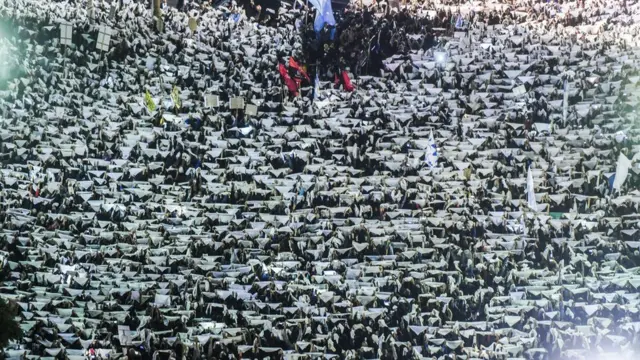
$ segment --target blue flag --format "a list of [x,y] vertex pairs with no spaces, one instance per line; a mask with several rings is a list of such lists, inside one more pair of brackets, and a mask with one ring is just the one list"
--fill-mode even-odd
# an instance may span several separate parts
[[316,10],[317,11],[316,16],[314,23],[314,29],[316,32],[320,32],[326,23],[327,24],[332,26],[336,26],[336,21],[334,17],[331,2],[331,0],[311,0],[309,1]]
[[461,15],[458,15],[455,25],[455,28],[461,29],[464,25],[464,21]]
[[609,176],[608,183],[609,181],[609,186],[610,190],[613,190],[613,185],[615,181],[616,176],[615,172],[610,178]]

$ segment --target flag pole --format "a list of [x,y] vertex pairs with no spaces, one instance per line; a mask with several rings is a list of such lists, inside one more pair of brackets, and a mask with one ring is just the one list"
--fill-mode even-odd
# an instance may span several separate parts
[[566,126],[568,114],[568,100],[569,95],[568,88],[569,84],[568,83],[568,79],[565,77],[563,85],[563,126]]
[[93,0],[88,0],[87,3],[88,12],[90,23],[92,23],[93,24],[95,19],[94,18],[94,7]]
[[162,0],[152,0],[153,2],[153,15],[156,21],[156,29],[160,32],[164,32],[164,27],[162,22],[161,1]]
[[67,79],[68,71],[66,67],[66,47],[67,46],[63,45],[62,46],[63,61],[62,63],[64,71],[63,70],[63,75],[65,79]]

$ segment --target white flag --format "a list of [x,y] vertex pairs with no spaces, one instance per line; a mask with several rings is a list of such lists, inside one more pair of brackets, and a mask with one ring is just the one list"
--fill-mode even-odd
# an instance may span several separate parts
[[564,274],[564,260],[563,258],[560,262],[559,266],[558,279],[558,283],[560,286],[563,282]]
[[631,162],[624,154],[620,153],[618,160],[616,169],[615,178],[611,187],[616,190],[620,190],[626,179],[628,175],[629,169],[632,165]]
[[429,138],[427,150],[425,157],[426,163],[432,168],[436,167],[438,162],[438,158],[437,145],[434,139],[433,132],[431,131]]
[[535,212],[539,211],[538,210],[535,194],[533,178],[531,169],[529,167],[528,171],[527,182],[527,200],[529,208]]
[[314,83],[313,100],[315,101],[318,99],[320,91],[319,80],[319,78],[317,73],[316,71],[316,75]]
[[71,24],[66,22],[60,24],[60,44],[69,46],[72,45],[73,32],[73,28]]

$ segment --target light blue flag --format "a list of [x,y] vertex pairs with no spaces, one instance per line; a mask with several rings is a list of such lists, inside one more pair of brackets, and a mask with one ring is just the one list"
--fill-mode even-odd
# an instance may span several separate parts
[[331,0],[308,0],[317,11],[316,17],[314,23],[314,29],[316,32],[320,32],[326,23],[327,24],[335,27],[336,21],[333,14]]
[[458,17],[455,24],[455,28],[459,29],[463,28],[464,24],[464,21],[461,15],[458,15]]

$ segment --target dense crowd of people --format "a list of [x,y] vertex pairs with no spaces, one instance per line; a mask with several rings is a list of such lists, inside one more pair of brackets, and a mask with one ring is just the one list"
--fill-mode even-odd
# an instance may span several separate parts
[[[545,23],[552,27],[563,26],[574,27],[594,22],[604,14],[603,6],[594,6],[587,9],[579,8],[563,15],[556,2],[529,4],[526,11],[519,11],[509,6],[490,8],[479,7],[463,15],[459,9],[469,1],[442,2],[428,2],[420,4],[415,3],[399,9],[392,8],[385,2],[375,2],[369,6],[363,7],[356,1],[342,14],[340,23],[335,27],[327,27],[319,34],[314,30],[311,22],[307,23],[304,39],[306,59],[308,63],[317,65],[322,70],[335,71],[336,68],[349,68],[356,74],[379,76],[384,67],[383,60],[395,55],[408,55],[411,51],[426,50],[438,45],[438,38],[454,31],[473,31],[477,24],[482,24],[487,26],[521,24],[531,21]],[[615,10],[621,14],[629,15],[629,9],[624,5]],[[632,22],[631,18],[619,19],[615,15],[607,21],[621,21]]]
[[[186,9],[163,8],[164,29],[158,29],[147,4],[94,2],[91,9],[80,4],[19,0],[0,3],[2,85],[0,101],[0,297],[14,305],[23,336],[2,351],[7,359],[274,359],[555,359],[632,358],[640,349],[639,275],[640,259],[638,116],[638,2],[437,2],[424,5],[355,4],[336,16],[337,24],[314,32],[309,4],[284,5],[266,17],[260,4],[185,5]],[[62,21],[74,28],[70,45],[60,45]],[[105,27],[114,30],[103,51]]]

